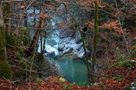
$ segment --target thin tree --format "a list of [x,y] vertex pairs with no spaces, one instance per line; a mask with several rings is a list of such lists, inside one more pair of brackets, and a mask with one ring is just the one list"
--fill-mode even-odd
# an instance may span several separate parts
[[98,25],[99,20],[98,22],[99,18],[98,8],[98,4],[97,0],[95,2],[95,19],[94,30],[93,43],[92,47],[93,45],[92,49],[91,62],[91,81],[94,81],[95,79],[95,70],[96,68],[95,69],[96,63],[96,51],[98,42],[98,38],[99,26],[98,27],[99,23]]
[[5,33],[5,27],[3,17],[3,15],[2,4],[0,0],[0,77],[11,78],[11,74],[10,67],[7,60],[6,51],[6,46]]

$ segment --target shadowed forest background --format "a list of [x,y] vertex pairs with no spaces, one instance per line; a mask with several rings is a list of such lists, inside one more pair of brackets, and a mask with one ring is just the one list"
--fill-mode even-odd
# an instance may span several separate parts
[[0,90],[136,90],[136,0],[0,0]]

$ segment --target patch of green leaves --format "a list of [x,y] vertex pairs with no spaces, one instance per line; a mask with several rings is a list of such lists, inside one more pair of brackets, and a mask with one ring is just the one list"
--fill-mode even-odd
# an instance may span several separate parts
[[118,60],[117,65],[118,65],[125,68],[131,68],[132,66],[129,59],[126,57],[120,57]]
[[114,76],[113,79],[119,81],[121,81],[125,78],[123,76],[118,74],[119,75]]

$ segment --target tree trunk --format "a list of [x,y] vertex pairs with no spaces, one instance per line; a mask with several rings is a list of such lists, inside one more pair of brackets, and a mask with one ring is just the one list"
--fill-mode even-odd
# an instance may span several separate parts
[[3,17],[2,6],[1,1],[0,3],[0,77],[11,78],[11,73],[10,69],[6,56],[6,46],[5,43],[6,45],[5,36],[5,30]]
[[92,47],[93,45],[92,49],[91,62],[91,72],[90,70],[91,74],[90,72],[91,75],[90,78],[91,76],[91,80],[93,83],[96,79],[96,67],[95,69],[96,65],[96,53],[99,36],[98,34],[99,32],[99,9],[98,11],[99,8],[97,0],[95,2],[95,19],[94,32],[93,40],[93,44]]

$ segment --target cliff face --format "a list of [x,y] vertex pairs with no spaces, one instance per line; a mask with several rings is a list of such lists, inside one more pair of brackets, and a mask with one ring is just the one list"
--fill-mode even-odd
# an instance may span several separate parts
[[56,56],[61,56],[66,53],[72,52],[72,53],[77,55],[79,57],[83,57],[84,51],[82,46],[82,42],[80,40],[80,36],[78,32],[75,33],[74,38],[72,37],[66,37],[62,38],[60,37],[61,33],[58,33],[58,35],[55,34],[58,32],[57,30],[55,31],[48,37],[47,37],[46,41],[47,40],[46,44],[45,48],[46,46],[46,55],[49,56],[47,55],[51,56],[49,55]]

